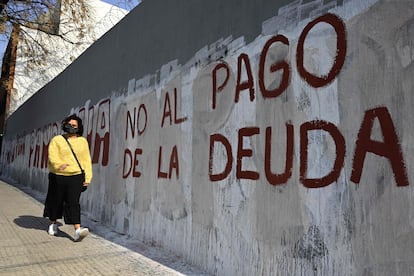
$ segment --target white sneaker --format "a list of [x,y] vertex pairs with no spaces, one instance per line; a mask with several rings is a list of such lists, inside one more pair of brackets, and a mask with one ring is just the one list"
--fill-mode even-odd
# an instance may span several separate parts
[[50,235],[53,235],[54,236],[58,234],[58,230],[56,222],[55,224],[50,224],[48,231],[49,236]]
[[88,228],[78,228],[75,232],[74,240],[75,242],[79,242],[83,240],[89,233],[89,232]]

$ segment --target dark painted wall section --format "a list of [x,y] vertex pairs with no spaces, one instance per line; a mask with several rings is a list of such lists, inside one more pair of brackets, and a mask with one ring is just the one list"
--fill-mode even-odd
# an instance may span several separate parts
[[[243,36],[248,43],[261,33],[262,22],[275,15],[279,7],[288,4],[290,0],[275,1],[257,0],[253,1],[245,0],[193,0],[189,1],[183,0],[144,0],[138,7],[131,11],[129,15],[93,45],[59,76],[31,98],[9,118],[7,126],[7,135],[12,135],[39,127],[51,122],[57,121],[66,116],[71,107],[79,105],[90,99],[93,103],[115,92],[119,93],[129,79],[134,78],[138,79],[147,74],[153,74],[165,63],[177,59],[179,63],[185,62],[200,49],[220,39],[230,36],[234,38]],[[45,111],[33,115],[33,109]]]

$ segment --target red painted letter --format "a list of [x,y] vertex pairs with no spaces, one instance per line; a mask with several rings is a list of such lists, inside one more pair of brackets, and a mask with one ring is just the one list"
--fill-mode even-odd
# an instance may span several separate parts
[[141,172],[137,169],[139,163],[138,156],[142,154],[142,149],[138,148],[135,150],[134,157],[134,162],[133,173],[133,177],[139,177],[141,176]]
[[[97,164],[99,161],[100,154],[102,151],[102,160],[101,162],[102,166],[106,166],[108,163],[109,155],[110,133],[109,134],[110,128],[110,100],[106,99],[99,104],[98,112],[98,116],[97,120],[95,137],[93,154],[92,163]],[[101,148],[102,145],[102,150]]]
[[[225,63],[220,63],[214,67],[212,74],[213,87],[212,104],[212,109],[214,110],[216,107],[216,100],[217,92],[221,92],[226,84],[229,78],[230,71],[228,65]],[[220,86],[217,86],[217,71],[221,69],[222,68],[224,68],[226,71],[226,76],[223,82]]]
[[[210,136],[210,146],[209,167],[209,177],[211,181],[218,181],[224,179],[228,176],[232,169],[233,159],[232,151],[231,150],[231,146],[229,142],[223,135],[219,134],[214,134]],[[215,141],[220,142],[224,145],[227,155],[227,163],[225,168],[222,173],[218,174],[213,174],[213,163],[214,145]]]
[[250,157],[253,155],[253,151],[250,149],[244,149],[243,146],[243,137],[246,136],[250,136],[255,135],[260,133],[260,129],[257,127],[250,127],[248,128],[242,128],[239,130],[238,139],[237,161],[236,168],[236,178],[239,179],[243,178],[246,179],[250,179],[255,180],[259,179],[259,173],[254,171],[242,170],[242,158],[245,157]]
[[[346,41],[346,36],[345,25],[341,19],[335,15],[328,13],[317,18],[309,23],[304,29],[298,40],[297,53],[297,65],[298,71],[302,78],[312,86],[316,88],[324,86],[330,83],[339,73],[344,63],[346,55],[347,48]],[[326,76],[318,77],[308,72],[304,67],[304,44],[306,37],[311,29],[320,22],[324,22],[331,25],[335,30],[337,37],[337,48],[336,52],[337,54],[333,63],[333,65],[330,71]]]
[[[338,129],[334,124],[324,121],[313,121],[302,124],[300,131],[301,140],[300,141],[300,180],[305,187],[312,188],[318,188],[327,186],[337,180],[340,174],[340,172],[343,166],[345,155],[345,140],[344,138]],[[321,178],[316,179],[312,179],[306,178],[308,155],[308,131],[312,130],[323,130],[329,133],[333,139],[335,143],[336,149],[336,157],[332,171],[327,175]]]
[[294,129],[292,124],[286,124],[286,133],[287,131],[286,140],[286,156],[285,171],[281,174],[276,174],[272,173],[271,168],[271,135],[272,131],[271,127],[266,128],[265,156],[265,173],[267,179],[271,185],[278,185],[286,183],[292,174],[293,160],[294,138]]
[[[358,184],[360,181],[365,157],[367,152],[371,152],[380,156],[388,158],[391,164],[394,174],[396,180],[397,186],[405,186],[409,185],[406,169],[402,153],[391,117],[386,107],[380,107],[378,108],[366,111],[365,116],[358,134],[351,177],[351,181]],[[371,140],[371,134],[375,118],[377,118],[379,122],[383,136],[383,142],[375,141]]]
[[162,128],[164,125],[164,119],[167,117],[171,118],[170,119],[170,125],[172,125],[172,120],[171,107],[170,103],[169,94],[170,93],[166,92],[165,95],[164,109],[163,114],[161,126]]
[[265,45],[262,51],[260,58],[259,71],[258,75],[259,79],[259,86],[261,90],[262,94],[264,98],[273,98],[278,96],[285,91],[289,84],[290,70],[289,64],[285,61],[281,61],[271,65],[270,72],[275,72],[279,70],[283,70],[283,75],[279,87],[272,90],[267,89],[264,80],[265,63],[267,54],[272,44],[277,42],[281,42],[286,45],[289,45],[289,41],[285,36],[281,35],[277,35],[268,40]]
[[174,88],[174,113],[175,111],[174,118],[174,122],[175,124],[179,124],[187,120],[187,117],[177,118],[177,90],[178,89]]
[[161,171],[162,159],[162,146],[160,146],[159,152],[158,169],[158,178],[167,178],[168,176],[169,175],[165,172],[163,172]]
[[[242,53],[238,58],[238,67],[237,82],[235,96],[235,102],[237,103],[239,100],[239,95],[241,90],[249,89],[250,93],[250,100],[253,101],[255,97],[254,86],[253,76],[252,74],[251,67],[248,55],[244,53]],[[241,83],[242,63],[243,62],[244,62],[247,75],[247,80]]]
[[172,151],[170,159],[169,176],[170,180],[172,176],[172,170],[175,169],[176,173],[177,180],[179,177],[179,161],[177,149],[177,146],[175,145],[172,150]]

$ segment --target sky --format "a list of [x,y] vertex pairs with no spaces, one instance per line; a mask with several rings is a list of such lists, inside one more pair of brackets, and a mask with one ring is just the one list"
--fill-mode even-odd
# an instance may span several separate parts
[[137,5],[141,1],[139,0],[100,0],[102,1],[119,7],[128,10],[130,10]]

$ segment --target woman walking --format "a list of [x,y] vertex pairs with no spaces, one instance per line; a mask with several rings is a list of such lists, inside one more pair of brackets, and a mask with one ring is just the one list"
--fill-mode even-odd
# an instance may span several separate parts
[[49,186],[45,204],[44,217],[48,217],[50,221],[50,225],[48,231],[50,235],[58,235],[57,219],[64,217],[65,224],[74,225],[75,232],[74,237],[74,242],[79,242],[89,234],[89,229],[81,227],[80,203],[79,203],[81,192],[84,191],[92,180],[92,166],[88,142],[82,135],[83,131],[82,120],[74,114],[62,120],[62,129],[66,134],[54,136],[50,141],[48,150]]

